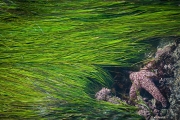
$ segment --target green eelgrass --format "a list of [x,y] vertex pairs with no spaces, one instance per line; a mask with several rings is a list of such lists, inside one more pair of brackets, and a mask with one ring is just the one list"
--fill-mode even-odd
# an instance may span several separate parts
[[135,114],[136,108],[126,105],[114,105],[104,102],[97,102],[94,98],[95,93],[103,87],[110,87],[112,83],[112,79],[106,70],[102,69],[102,66],[119,66],[128,67],[140,61],[144,58],[144,53],[151,51],[156,48],[152,46],[158,38],[170,36],[179,36],[180,7],[170,2],[161,4],[157,3],[152,5],[133,2],[117,1],[110,1],[94,0],[90,1],[86,0],[82,1],[44,1],[42,0],[37,2],[29,0],[27,1],[13,1],[7,0],[8,3],[0,2],[2,6],[0,15],[0,53],[0,83],[1,87],[0,92],[0,115],[2,119],[121,119],[142,119]]

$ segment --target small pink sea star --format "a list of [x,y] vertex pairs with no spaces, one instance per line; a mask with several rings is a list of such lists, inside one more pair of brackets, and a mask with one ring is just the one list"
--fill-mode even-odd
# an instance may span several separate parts
[[155,85],[152,80],[155,78],[156,80],[157,78],[157,77],[155,73],[151,72],[147,69],[147,66],[145,67],[139,71],[137,72],[132,72],[130,75],[130,79],[131,79],[133,83],[130,89],[130,100],[135,99],[136,99],[137,94],[136,96],[137,91],[141,89],[142,88],[143,88],[151,94],[156,100],[160,101],[163,107],[166,107],[167,105],[167,101],[164,96],[163,96],[159,90]]

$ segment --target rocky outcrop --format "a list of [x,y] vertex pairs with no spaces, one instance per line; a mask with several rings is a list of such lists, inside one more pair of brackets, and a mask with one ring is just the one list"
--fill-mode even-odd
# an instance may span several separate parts
[[153,99],[144,98],[140,98],[139,101],[141,100],[143,104],[139,103],[135,105],[139,107],[139,109],[138,114],[143,116],[147,119],[145,120],[179,120],[180,116],[179,112],[180,110],[180,45],[178,41],[175,42],[177,43],[167,45],[163,47],[158,49],[155,56],[156,64],[154,65],[154,69],[157,73],[160,79],[159,80],[156,84],[158,88],[168,101],[169,105],[167,108],[163,108],[160,103],[153,98]]
[[[144,69],[155,72],[159,80],[153,81],[154,82],[152,86],[157,87],[157,88],[165,99],[166,99],[167,103],[166,107],[161,105],[162,101],[158,101],[156,97],[155,98],[150,95],[151,94],[146,94],[143,96],[139,95],[141,94],[136,94],[137,101],[132,104],[139,108],[138,113],[140,115],[144,116],[146,120],[180,120],[180,113],[179,115],[180,107],[180,46],[179,42],[180,40],[178,39],[172,44],[167,44],[160,47],[162,48],[158,48],[156,53],[154,59],[143,67],[140,71]],[[133,105],[126,99],[120,98],[112,95],[112,90],[105,88],[101,88],[103,89],[98,92],[97,92],[95,96],[97,100],[102,100],[113,103],[113,104],[117,104],[121,103],[118,101],[123,101],[127,103]]]
[[180,118],[180,113],[179,115],[180,111],[180,44],[178,44],[177,47],[172,54],[173,60],[174,58],[173,71],[174,73],[172,77],[170,78],[166,78],[167,83],[169,86],[171,93],[170,97],[169,98],[170,105],[169,109],[166,110],[166,114],[165,116],[166,120],[179,120]]

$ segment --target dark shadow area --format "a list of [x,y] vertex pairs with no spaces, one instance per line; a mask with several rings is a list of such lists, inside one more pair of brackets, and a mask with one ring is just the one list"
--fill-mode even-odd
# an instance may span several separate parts
[[108,67],[104,68],[107,69],[111,75],[113,79],[114,80],[112,85],[111,88],[114,95],[118,97],[126,100],[128,97],[129,91],[131,84],[131,82],[129,78],[129,73],[127,72],[131,69],[130,68],[116,67]]

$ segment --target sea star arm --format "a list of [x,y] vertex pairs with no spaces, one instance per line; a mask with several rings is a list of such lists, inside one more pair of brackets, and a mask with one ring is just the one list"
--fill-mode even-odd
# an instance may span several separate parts
[[157,78],[155,77],[157,76],[153,73],[146,70],[142,70],[138,72],[134,72],[130,74],[130,78],[133,82],[133,83],[130,89],[130,100],[135,99],[136,99],[136,95],[137,97],[136,92],[141,88],[143,88],[151,94],[156,100],[160,101],[163,107],[166,107],[167,106],[167,102],[163,95],[161,93],[156,86],[152,81],[153,77]]
[[161,93],[159,90],[151,80],[150,78],[145,78],[147,79],[142,79],[144,80],[140,82],[142,83],[140,83],[142,88],[143,88],[151,94],[156,100],[160,101],[163,107],[166,107],[167,106],[167,102],[165,98]]
[[130,100],[133,100],[137,98],[137,93],[141,87],[140,86],[138,81],[136,80],[134,80],[132,85],[130,89],[129,96],[130,94]]

